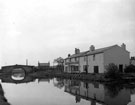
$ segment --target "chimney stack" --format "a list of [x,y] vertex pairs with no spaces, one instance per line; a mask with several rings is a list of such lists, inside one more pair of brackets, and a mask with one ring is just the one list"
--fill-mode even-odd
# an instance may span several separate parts
[[79,54],[80,53],[80,49],[76,48],[75,49],[75,54]]
[[26,65],[28,65],[28,59],[26,59]]
[[90,51],[95,51],[95,46],[93,45],[90,46]]
[[122,49],[126,50],[126,45],[123,43],[122,42],[121,48],[124,48]]
[[68,54],[68,57],[70,57],[70,54]]

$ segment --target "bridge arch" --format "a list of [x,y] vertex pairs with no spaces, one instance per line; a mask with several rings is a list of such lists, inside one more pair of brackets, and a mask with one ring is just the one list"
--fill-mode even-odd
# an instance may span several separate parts
[[0,72],[4,74],[10,74],[11,75],[14,71],[15,73],[15,69],[17,73],[17,69],[19,73],[20,70],[24,70],[26,74],[30,73],[34,71],[34,66],[22,65],[12,65],[8,66],[3,66]]

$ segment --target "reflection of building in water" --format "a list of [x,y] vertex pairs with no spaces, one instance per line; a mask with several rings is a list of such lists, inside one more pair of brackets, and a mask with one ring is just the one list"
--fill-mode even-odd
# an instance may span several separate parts
[[10,105],[4,95],[4,92],[2,87],[0,83],[0,105]]
[[38,80],[38,84],[40,82],[50,82],[50,78],[39,78]]
[[[71,80],[67,80],[66,82],[65,80],[65,92],[67,92],[75,96],[77,100],[75,101],[77,102],[81,100],[82,99],[77,99],[79,98],[85,99],[90,101],[91,103],[91,105],[96,105],[96,103],[99,103],[103,105],[127,105],[129,102],[131,97],[130,94],[130,90],[127,90],[123,88],[124,89],[118,89],[115,87],[117,89],[114,89],[114,87],[107,88],[109,87],[107,87],[102,84],[96,83],[89,83],[81,82],[77,81],[77,83],[72,83],[72,81]],[[74,80],[73,82],[75,82]],[[113,89],[110,89],[111,88]]]
[[54,78],[53,81],[54,86],[60,89],[64,87],[64,80],[60,78]]
[[67,92],[75,96],[76,98],[76,104],[78,101],[79,103],[81,99],[80,96],[80,81],[76,81],[66,80],[64,81],[65,83],[65,92]]

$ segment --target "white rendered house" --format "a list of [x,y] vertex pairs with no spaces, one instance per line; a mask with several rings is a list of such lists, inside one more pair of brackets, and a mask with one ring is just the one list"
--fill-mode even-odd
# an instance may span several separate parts
[[67,72],[71,73],[78,72],[95,73],[104,73],[106,69],[105,69],[107,65],[110,65],[108,64],[112,63],[116,64],[121,72],[124,72],[124,68],[129,65],[130,61],[130,54],[126,49],[126,45],[124,44],[120,45],[122,46],[115,45],[103,48],[97,49],[92,45],[89,50],[84,52],[80,52],[80,50],[79,49],[75,49],[75,54],[67,56],[69,57],[65,59],[64,67],[64,71]]

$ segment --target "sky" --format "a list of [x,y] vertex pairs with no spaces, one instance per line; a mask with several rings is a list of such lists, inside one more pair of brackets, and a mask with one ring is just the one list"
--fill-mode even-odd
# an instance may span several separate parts
[[25,64],[27,58],[30,65],[37,65],[38,61],[41,62],[51,62],[52,65],[53,60],[59,57],[67,58],[68,53],[73,54],[75,48],[79,48],[81,51],[85,51],[89,49],[90,45],[94,45],[96,49],[116,44],[120,45],[125,42],[127,50],[130,52],[130,56],[135,56],[135,0],[0,0],[0,66],[10,65],[15,64]]

